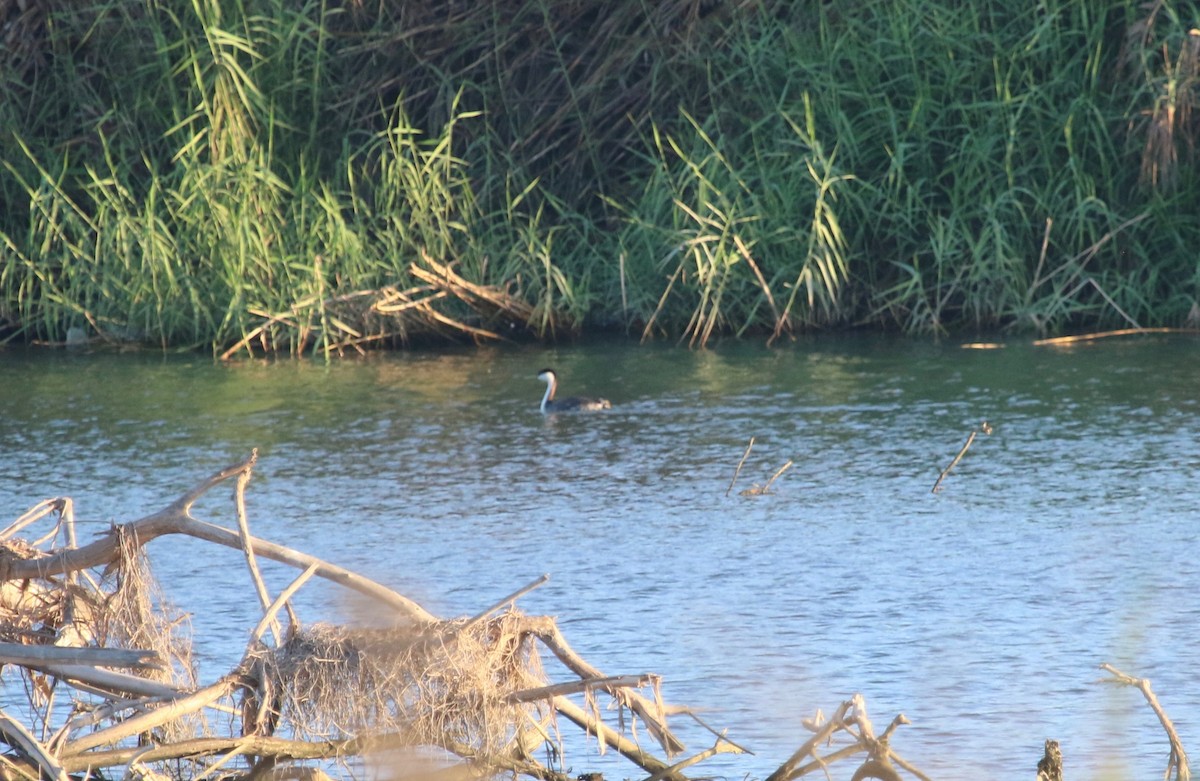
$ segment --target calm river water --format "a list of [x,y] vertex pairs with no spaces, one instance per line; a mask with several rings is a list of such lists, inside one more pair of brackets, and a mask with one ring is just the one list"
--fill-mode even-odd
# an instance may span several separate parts
[[[1167,738],[1138,690],[1099,684],[1102,661],[1148,679],[1194,755],[1200,754],[1200,678],[1195,667],[1200,608],[1200,341],[1142,338],[1048,349],[1014,341],[998,351],[889,339],[823,338],[777,348],[727,344],[708,351],[614,344],[377,355],[327,364],[288,360],[215,364],[206,357],[0,350],[0,521],[6,523],[44,497],[73,496],[84,537],[160,508],[207,475],[261,449],[248,509],[254,533],[355,569],[402,591],[441,615],[471,614],[547,572],[552,580],[520,601],[526,612],[555,615],[572,645],[607,674],[660,672],[667,701],[700,708],[706,721],[756,753],[706,762],[699,771],[732,779],[765,777],[807,737],[800,721],[861,691],[879,731],[900,711],[912,721],[892,739],[898,752],[936,779],[1031,779],[1046,737],[1061,741],[1071,779],[1160,779],[1167,759]],[[235,661],[258,614],[240,555],[188,540],[159,539],[148,550],[171,599],[192,612],[203,677],[210,681]],[[544,419],[536,409],[543,387],[534,374],[545,365],[557,367],[566,393],[602,393],[614,402],[611,412]],[[303,620],[336,620],[354,607],[329,587],[311,584],[300,594]],[[933,482],[982,420],[991,424],[934,496]],[[198,515],[227,526],[235,523],[227,489],[205,500]],[[580,744],[565,757],[575,774],[616,762]],[[765,496],[740,496],[740,490],[765,481],[789,459],[794,462]],[[707,748],[712,738],[676,719],[690,750]],[[756,442],[732,494],[725,492],[750,437]],[[276,590],[295,576],[282,568],[269,572]],[[617,763],[609,778],[635,775],[633,766]]]

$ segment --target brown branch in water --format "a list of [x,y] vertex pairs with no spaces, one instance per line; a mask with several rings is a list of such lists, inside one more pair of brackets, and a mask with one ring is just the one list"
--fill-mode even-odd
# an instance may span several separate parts
[[[237,473],[235,496],[235,504],[240,546],[247,563],[252,582],[264,611],[269,611],[272,601],[258,565],[251,541],[245,501],[245,491],[252,475],[252,466],[257,454],[256,449],[251,455],[251,467]],[[277,621],[272,617],[269,622],[277,647],[283,643],[283,632]]]
[[939,492],[943,481],[961,460],[968,450],[979,433],[981,432],[987,435],[991,434],[993,429],[987,421],[983,421],[980,425],[979,429],[971,431],[965,443],[949,465],[942,470],[933,487],[931,493],[935,494]]
[[732,490],[736,482],[746,460],[755,442],[755,438],[752,436],[735,470],[735,472],[725,493],[725,496],[728,496]]
[[1104,663],[1099,666],[1114,677],[1103,682],[1132,686],[1140,690],[1166,732],[1170,745],[1170,753],[1164,777],[1169,779],[1174,771],[1176,781],[1190,781],[1190,770],[1186,752],[1172,722],[1165,712],[1151,688],[1150,681],[1144,678],[1136,678],[1118,670],[1110,664]]
[[735,744],[726,740],[718,735],[717,741],[711,747],[678,762],[663,770],[649,776],[643,781],[663,781],[668,778],[681,776],[682,772],[688,768],[716,755],[724,753],[743,753],[743,749]]
[[683,776],[670,772],[670,766],[643,749],[637,743],[614,730],[565,697],[554,697],[552,704],[557,712],[612,748],[645,771],[652,774],[666,772],[666,781],[685,781]]
[[192,693],[185,693],[155,709],[121,721],[110,727],[86,734],[64,745],[59,752],[65,757],[74,756],[103,745],[116,742],[124,738],[139,734],[203,708],[227,695],[233,690],[234,682],[231,677],[226,677],[209,686]]
[[793,461],[789,460],[773,474],[763,486],[754,485],[750,488],[739,492],[743,496],[755,496],[764,495],[770,493],[770,488],[774,481],[793,465]]
[[[607,677],[575,652],[569,645],[552,619],[544,617],[526,617],[527,631],[538,638],[567,668],[583,679]],[[661,709],[635,692],[622,688],[608,689],[609,695],[636,714],[646,725],[650,732],[669,755],[673,755],[683,750],[684,746],[667,727],[664,714]],[[563,698],[555,698],[556,707]],[[645,768],[650,772],[660,769]]]

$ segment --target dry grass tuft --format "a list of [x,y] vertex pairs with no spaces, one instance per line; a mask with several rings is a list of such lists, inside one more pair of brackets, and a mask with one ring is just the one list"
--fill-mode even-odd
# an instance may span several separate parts
[[281,648],[261,651],[250,674],[263,701],[272,701],[280,721],[302,738],[345,739],[365,733],[394,735],[407,744],[438,745],[479,757],[498,756],[512,745],[527,717],[536,717],[536,705],[507,703],[508,695],[546,681],[531,637],[521,630],[520,613],[510,612],[482,622],[446,621],[427,629],[359,629],[320,624],[295,632]]

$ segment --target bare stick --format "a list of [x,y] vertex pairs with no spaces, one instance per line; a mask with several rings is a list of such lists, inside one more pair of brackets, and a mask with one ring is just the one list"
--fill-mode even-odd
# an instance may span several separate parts
[[640,675],[612,676],[602,678],[584,679],[579,681],[556,684],[514,692],[505,697],[504,701],[510,703],[531,702],[544,699],[587,691],[597,688],[640,688],[646,686],[654,676],[647,673]]
[[69,756],[81,754],[89,749],[118,741],[122,739],[151,729],[205,707],[230,693],[233,687],[232,678],[226,678],[193,693],[170,700],[161,707],[149,712],[119,722],[113,726],[87,734],[66,744],[62,749],[64,756]]
[[845,716],[852,704],[851,701],[845,701],[839,707],[832,717],[817,728],[814,735],[803,744],[778,768],[767,777],[764,781],[788,781],[802,774],[798,770],[802,761],[807,757],[814,756],[814,749],[829,738],[836,730],[841,729]]
[[773,474],[763,486],[753,485],[751,488],[743,490],[739,495],[748,496],[757,496],[770,493],[770,487],[774,481],[793,465],[793,460],[788,460],[784,465]]
[[1094,289],[1096,289],[1109,305],[1113,307],[1119,314],[1137,330],[1142,330],[1140,324],[1135,320],[1119,306],[1099,284],[1094,277],[1090,277],[1085,281],[1091,284]]
[[1114,676],[1105,682],[1133,686],[1141,691],[1166,732],[1170,743],[1170,754],[1165,775],[1168,778],[1173,770],[1177,781],[1190,781],[1190,769],[1186,753],[1173,724],[1157,699],[1151,688],[1150,681],[1144,678],[1135,678],[1118,670],[1110,664],[1104,663],[1099,666]]
[[660,781],[670,775],[675,774],[680,774],[689,767],[718,754],[725,753],[742,753],[741,748],[719,737],[713,746],[697,754],[683,760],[663,770],[649,776],[643,781]]
[[235,497],[236,513],[241,546],[255,588],[266,616],[277,646],[282,645],[282,632],[272,612],[269,611],[272,601],[256,561],[249,530],[245,501],[245,490],[251,478],[253,466],[257,458],[257,449],[254,449],[246,468],[237,474]]
[[[525,617],[530,632],[549,648],[566,667],[582,678],[602,678],[607,676],[583,659],[570,647],[552,619],[544,617]],[[627,689],[615,689],[608,692],[617,701],[635,713],[644,722],[651,733],[667,753],[672,755],[683,750],[684,744],[671,733],[659,708],[635,692]],[[559,701],[569,702],[562,698],[555,698],[556,708]]]
[[17,749],[33,763],[38,766],[46,777],[55,781],[70,781],[66,771],[61,766],[49,753],[28,731],[25,727],[4,712],[0,710],[0,734],[12,747]]
[[[565,697],[556,697],[553,703],[556,710],[568,719],[592,734],[649,773],[656,773],[669,770],[669,766],[656,757],[642,750],[636,743],[613,730],[602,722],[594,720],[587,712]],[[667,778],[682,781],[682,777],[669,772]]]
[[277,613],[288,601],[315,573],[319,567],[319,563],[314,562],[299,576],[280,593],[268,608],[251,634],[251,644],[257,642],[268,627],[272,624]]
[[1042,283],[1041,273],[1044,267],[1048,251],[1048,243],[1054,219],[1047,217],[1042,244],[1038,262],[1027,295],[1027,301],[1032,300],[1033,294]]
[[44,500],[31,508],[10,525],[0,532],[0,540],[8,540],[18,532],[49,514],[57,513],[61,516],[66,505],[72,501],[64,496],[51,499]]
[[92,665],[111,667],[142,668],[157,668],[162,666],[163,662],[156,652],[150,650],[99,648],[88,648],[40,645],[28,645],[17,643],[0,642],[0,663],[24,665],[50,663]]
[[933,487],[931,492],[935,494],[939,492],[940,488],[942,482],[961,460],[973,442],[980,430],[986,434],[990,434],[992,430],[991,426],[987,421],[983,421],[978,430],[972,430],[965,443],[958,453],[949,465],[943,469]]
[[733,477],[724,495],[728,496],[732,490],[736,481],[745,462],[754,444],[755,438],[752,436],[738,464]]
[[414,745],[410,737],[392,734],[379,736],[367,736],[337,740],[324,740],[309,742],[259,735],[231,738],[211,737],[190,739],[167,745],[153,746],[149,752],[144,746],[125,747],[101,751],[63,756],[62,763],[67,772],[75,773],[98,768],[124,765],[136,758],[147,763],[179,758],[238,752],[249,755],[274,757],[280,759],[316,759],[355,755],[371,750],[407,747]]
[[[672,274],[656,308],[644,327],[640,342],[644,343],[649,339],[653,329],[655,321],[665,305],[674,285],[681,275],[683,270],[683,264],[681,263]],[[681,245],[672,249],[664,259],[664,263],[680,252],[685,248]]]
[[[109,564],[119,559],[123,537],[140,546],[161,535],[182,534],[240,550],[243,541],[238,533],[225,528],[197,520],[190,515],[191,506],[207,491],[250,467],[252,459],[213,474],[165,508],[139,520],[119,525],[96,541],[82,547],[41,558],[24,560],[0,559],[0,581],[19,579],[43,579],[53,575]],[[413,623],[429,625],[438,620],[412,600],[358,574],[280,545],[252,537],[248,541],[256,555],[303,569],[317,562],[316,575],[386,604],[405,615]]]
[[173,686],[137,676],[101,669],[87,665],[79,665],[28,661],[23,666],[72,682],[76,686],[109,698],[117,697],[124,698],[130,695],[155,697],[166,696],[177,696],[181,691]]
[[626,285],[625,252],[620,252],[618,258],[622,308],[622,317],[628,319],[628,307]]
[[546,573],[539,578],[499,601],[470,619],[468,621],[463,628],[467,628],[476,624],[491,614],[514,602],[521,597],[545,584],[550,579],[550,575]]

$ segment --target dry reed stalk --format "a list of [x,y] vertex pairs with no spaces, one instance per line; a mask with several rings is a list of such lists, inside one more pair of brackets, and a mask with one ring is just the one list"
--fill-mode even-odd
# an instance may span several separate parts
[[[681,277],[683,272],[682,262],[671,275],[654,311],[643,328],[641,342],[644,343],[650,339],[655,322],[663,310],[675,284]],[[677,245],[667,256],[665,260],[669,260],[685,248]]]
[[536,314],[533,306],[497,287],[481,285],[471,282],[455,272],[450,264],[439,263],[423,251],[420,259],[428,268],[416,263],[411,264],[409,270],[413,276],[427,283],[435,289],[443,291],[463,302],[478,312],[499,316],[522,325],[528,324]]

